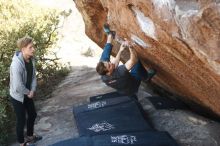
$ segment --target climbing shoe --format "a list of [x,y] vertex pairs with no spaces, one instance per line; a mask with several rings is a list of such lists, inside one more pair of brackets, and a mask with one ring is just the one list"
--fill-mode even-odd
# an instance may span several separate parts
[[110,33],[112,36],[114,40],[115,38],[116,32],[115,31],[111,31],[110,28],[109,24],[104,24],[103,28],[105,33],[109,35]]
[[105,23],[107,24],[104,24],[103,28],[105,33],[109,34],[111,31],[109,25],[110,24]]
[[147,79],[143,80],[146,81],[150,81],[154,76],[155,74],[156,76],[156,70],[154,69],[149,69],[148,71],[147,69],[148,75]]

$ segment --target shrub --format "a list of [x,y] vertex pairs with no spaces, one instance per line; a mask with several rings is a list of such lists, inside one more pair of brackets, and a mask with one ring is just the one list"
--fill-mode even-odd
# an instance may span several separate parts
[[12,123],[10,119],[12,119],[11,115],[10,112],[11,114],[11,109],[7,101],[5,100],[0,99],[0,145],[2,145],[6,144],[8,137],[8,135],[10,131],[10,127]]
[[32,4],[26,0],[8,0],[6,1],[0,0],[0,63],[0,145],[4,145],[6,143],[8,136],[8,128],[10,125],[10,118],[8,113],[10,110],[10,106],[8,106],[8,102],[7,98],[9,81],[9,69],[11,62],[12,57],[16,49],[16,41],[23,36],[28,35],[35,39],[36,56],[36,60],[37,76],[38,80],[42,80],[47,81],[47,79],[61,70],[66,69],[61,66],[58,62],[58,58],[56,56],[51,50],[56,44],[57,39],[58,41],[57,29],[60,23],[61,17],[66,18],[71,12],[59,12],[53,9],[43,9],[36,6]]

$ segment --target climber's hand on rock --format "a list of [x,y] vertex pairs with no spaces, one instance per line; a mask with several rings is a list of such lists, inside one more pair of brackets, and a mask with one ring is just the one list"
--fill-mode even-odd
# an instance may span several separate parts
[[127,47],[125,43],[125,42],[123,42],[120,47],[120,50],[118,51],[125,51],[123,50]]

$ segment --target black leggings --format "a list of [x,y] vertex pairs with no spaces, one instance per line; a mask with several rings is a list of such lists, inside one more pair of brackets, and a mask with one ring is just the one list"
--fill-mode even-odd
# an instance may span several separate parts
[[15,98],[11,97],[11,101],[13,105],[16,116],[16,129],[17,139],[19,143],[24,143],[24,128],[26,120],[26,111],[27,113],[27,132],[27,136],[33,136],[34,127],[34,123],[37,115],[34,104],[33,99],[28,98],[26,95],[25,95],[23,103],[14,99]]

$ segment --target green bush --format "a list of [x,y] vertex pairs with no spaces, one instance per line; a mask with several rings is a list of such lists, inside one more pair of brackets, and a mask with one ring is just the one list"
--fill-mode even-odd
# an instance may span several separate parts
[[8,142],[9,134],[10,134],[12,129],[14,130],[16,128],[12,128],[12,125],[15,125],[15,115],[13,111],[11,110],[13,110],[10,105],[8,100],[2,99],[1,97],[0,102],[0,144],[1,146],[8,145],[7,142]]
[[30,36],[35,39],[37,76],[38,80],[40,80],[45,82],[49,80],[48,78],[50,78],[58,73],[62,72],[67,73],[66,68],[61,66],[58,62],[58,58],[56,56],[51,50],[56,44],[57,39],[58,40],[57,30],[60,24],[60,17],[64,18],[68,16],[71,12],[59,12],[53,9],[44,9],[40,8],[35,5],[31,4],[28,0],[6,0],[0,0],[0,63],[0,146],[6,143],[8,136],[8,128],[6,128],[10,126],[10,119],[8,115],[8,110],[10,110],[10,106],[8,106],[8,102],[7,97],[8,93],[9,77],[9,69],[14,52],[17,50],[16,41],[20,38],[26,35]]

